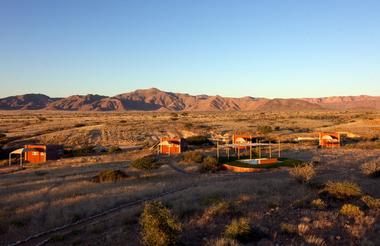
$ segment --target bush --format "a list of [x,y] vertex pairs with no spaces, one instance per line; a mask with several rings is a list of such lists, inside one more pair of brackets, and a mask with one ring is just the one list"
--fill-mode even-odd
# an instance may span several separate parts
[[200,172],[205,172],[216,171],[219,167],[218,161],[215,157],[209,156],[208,156],[204,158],[202,164],[200,166]]
[[380,176],[380,158],[378,158],[378,159],[364,163],[361,167],[362,173],[370,177],[376,177]]
[[205,244],[208,246],[238,246],[240,245],[239,242],[233,239],[227,238],[220,238],[209,241]]
[[109,148],[108,149],[108,153],[114,153],[119,152],[122,150],[117,146],[113,146]]
[[370,196],[364,196],[361,198],[361,202],[362,200],[366,205],[368,208],[372,209],[376,209],[380,208],[380,199],[377,199]]
[[194,136],[186,138],[186,142],[190,145],[199,145],[208,144],[210,143],[209,139],[205,136]]
[[307,165],[300,166],[296,166],[292,169],[290,171],[290,175],[294,177],[298,182],[303,183],[308,183],[311,179],[315,177],[315,173],[314,166],[311,164],[305,164]]
[[192,152],[186,152],[183,157],[184,161],[189,162],[201,163],[203,160],[203,156],[200,152],[194,151]]
[[311,201],[311,206],[315,208],[322,209],[327,207],[327,205],[323,200],[319,199],[316,199]]
[[140,158],[133,161],[131,165],[132,165],[132,167],[143,170],[151,171],[152,170],[160,168],[162,164],[160,163],[156,157],[152,156],[147,156]]
[[122,179],[126,178],[127,176],[123,171],[119,170],[103,170],[97,175],[93,178],[92,177],[92,181],[98,183],[111,182],[115,182]]
[[339,199],[343,199],[362,196],[361,195],[361,190],[359,186],[357,184],[348,182],[336,182],[328,181],[324,188],[321,192],[322,194],[326,194],[334,198]]
[[272,127],[267,125],[263,125],[265,126],[258,126],[257,129],[260,133],[265,134],[267,134],[273,131]]
[[86,126],[86,124],[82,123],[78,123],[73,126],[77,128]]
[[173,245],[178,241],[178,237],[181,231],[181,224],[173,217],[171,213],[161,202],[157,201],[145,203],[144,209],[139,221],[141,228],[141,234],[142,240],[144,245],[160,246]]
[[228,238],[239,240],[243,240],[247,238],[250,235],[251,231],[251,227],[247,218],[241,218],[239,219],[233,219],[231,223],[230,224],[226,226],[225,232],[225,236]]
[[2,138],[6,137],[6,134],[0,132],[0,138]]
[[342,215],[350,217],[362,217],[364,214],[360,209],[358,206],[351,204],[344,204],[341,208],[339,212]]

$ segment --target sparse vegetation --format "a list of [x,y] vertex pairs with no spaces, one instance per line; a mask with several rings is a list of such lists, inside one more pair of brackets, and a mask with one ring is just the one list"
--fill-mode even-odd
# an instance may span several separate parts
[[267,134],[272,132],[273,130],[271,126],[267,125],[262,125],[257,127],[257,131],[263,134]]
[[141,235],[143,244],[149,246],[164,246],[173,245],[178,242],[179,234],[181,233],[182,227],[175,217],[171,214],[170,210],[164,206],[161,202],[155,201],[144,204],[144,210],[139,221],[141,228]]
[[315,199],[311,201],[311,206],[315,208],[322,209],[326,208],[327,204],[321,199],[317,198],[319,199]]
[[290,170],[290,173],[298,182],[303,183],[307,183],[311,181],[315,176],[315,171],[314,167],[310,162],[309,164],[297,166]]
[[364,174],[371,177],[379,177],[380,175],[380,158],[377,158],[377,159],[364,163],[361,167],[361,169],[363,173]]
[[78,123],[73,126],[77,128],[86,126],[86,124],[82,123]]
[[147,156],[140,158],[137,159],[132,162],[131,166],[135,168],[144,170],[149,171],[153,171],[151,170],[157,169],[161,167],[162,163],[161,164],[155,156],[148,155],[150,156]]
[[330,196],[331,197],[338,199],[344,199],[358,197],[362,195],[361,190],[359,186],[357,184],[349,182],[335,182],[329,181],[325,186],[325,187],[321,192],[322,194],[326,194]]

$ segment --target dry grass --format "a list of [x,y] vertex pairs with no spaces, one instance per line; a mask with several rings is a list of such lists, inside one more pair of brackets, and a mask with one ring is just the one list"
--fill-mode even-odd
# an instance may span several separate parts
[[380,176],[380,158],[377,158],[377,159],[364,163],[361,167],[362,172],[367,176],[372,177],[376,177]]

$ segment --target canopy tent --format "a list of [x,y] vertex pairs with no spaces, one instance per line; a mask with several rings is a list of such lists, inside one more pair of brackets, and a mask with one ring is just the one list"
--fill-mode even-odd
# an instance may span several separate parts
[[225,144],[221,145],[217,142],[217,157],[219,160],[220,153],[220,149],[225,149],[226,151],[227,156],[229,159],[230,153],[230,149],[236,150],[235,151],[235,155],[236,153],[239,160],[240,158],[240,153],[241,147],[248,147],[249,151],[250,159],[252,159],[252,154],[253,148],[257,148],[256,149],[259,155],[259,158],[261,158],[262,146],[263,148],[267,147],[268,149],[269,156],[271,159],[272,155],[272,146],[278,145],[278,157],[282,156],[281,155],[281,144],[279,140],[277,144],[267,143],[248,143],[250,142],[243,143],[239,143]]

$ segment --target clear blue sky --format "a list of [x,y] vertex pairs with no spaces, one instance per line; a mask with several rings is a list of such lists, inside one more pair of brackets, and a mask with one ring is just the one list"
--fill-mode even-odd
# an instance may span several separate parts
[[172,0],[101,1],[87,0],[0,0],[0,97],[35,92],[56,96],[93,93],[110,96],[140,88],[156,87],[168,91],[229,96],[286,97],[314,97],[336,95],[380,95],[380,0],[374,0],[246,0],[227,1],[217,0]]

